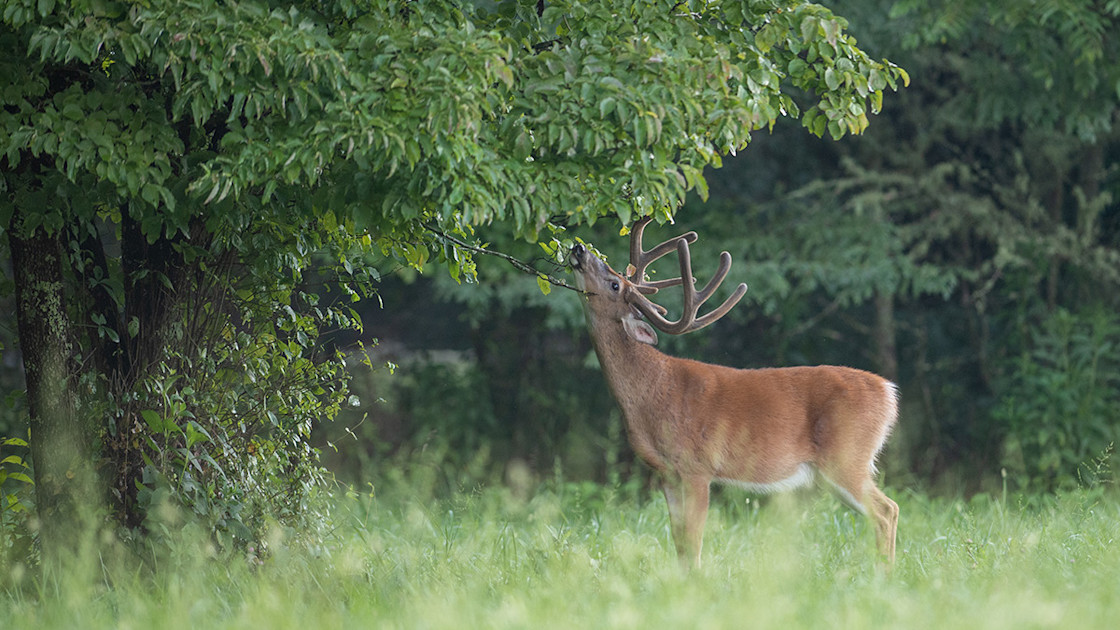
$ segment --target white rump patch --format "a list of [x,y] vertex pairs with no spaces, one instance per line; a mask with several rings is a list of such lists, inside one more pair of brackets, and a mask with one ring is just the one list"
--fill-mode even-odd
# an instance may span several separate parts
[[814,469],[809,463],[801,463],[792,475],[784,479],[770,483],[762,483],[748,482],[731,479],[716,478],[715,481],[722,484],[734,486],[756,494],[768,494],[784,492],[812,485],[815,475]]
[[881,431],[877,438],[876,446],[872,454],[872,458],[869,464],[869,468],[872,478],[877,474],[876,461],[877,456],[884,446],[893,428],[897,421],[899,408],[899,392],[897,386],[893,383],[888,381],[885,385],[887,406],[885,410],[885,416],[881,423]]

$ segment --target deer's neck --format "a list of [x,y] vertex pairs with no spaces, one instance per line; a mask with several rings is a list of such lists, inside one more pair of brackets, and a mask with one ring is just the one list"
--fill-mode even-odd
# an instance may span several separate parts
[[667,389],[665,385],[671,366],[672,358],[660,352],[650,345],[633,340],[623,330],[620,324],[603,327],[592,327],[592,339],[600,364],[613,395],[623,412],[629,426],[638,418],[650,417],[642,410],[666,404]]

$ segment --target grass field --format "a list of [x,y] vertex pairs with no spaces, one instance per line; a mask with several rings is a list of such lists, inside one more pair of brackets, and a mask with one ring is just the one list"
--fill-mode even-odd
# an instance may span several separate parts
[[760,502],[737,492],[717,493],[706,531],[703,570],[685,576],[676,567],[663,499],[634,487],[615,488],[547,482],[523,494],[496,484],[434,498],[430,484],[397,481],[368,494],[333,497],[335,520],[322,545],[304,546],[277,532],[264,563],[217,556],[207,543],[192,543],[188,534],[150,570],[107,559],[112,542],[100,541],[71,573],[0,593],[0,624],[4,629],[97,628],[763,628],[1115,628],[1120,614],[1120,503],[1115,494],[1089,491],[1026,502],[983,496],[970,501],[935,499],[904,491],[891,491],[901,508],[897,565],[889,574],[877,564],[870,527],[829,496],[811,494]]

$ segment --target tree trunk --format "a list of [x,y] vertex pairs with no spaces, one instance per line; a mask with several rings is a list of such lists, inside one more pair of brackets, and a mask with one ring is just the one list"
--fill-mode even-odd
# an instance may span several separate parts
[[[1054,182],[1053,187],[1045,196],[1045,203],[1048,213],[1052,230],[1056,232],[1064,225],[1063,212],[1064,177],[1056,167],[1057,181]],[[1052,313],[1056,310],[1061,280],[1061,270],[1064,256],[1056,253],[1050,256],[1046,280],[1045,294],[1047,311]]]
[[17,209],[8,232],[13,267],[19,339],[24,364],[31,436],[30,448],[34,469],[40,542],[45,566],[55,565],[66,557],[80,538],[73,529],[89,522],[99,504],[95,474],[96,435],[88,419],[81,416],[78,402],[76,347],[64,289],[64,251],[59,236],[49,234],[40,227],[25,235]]
[[175,251],[175,243],[183,240],[180,234],[172,239],[160,237],[150,241],[138,222],[122,212],[121,237],[122,270],[124,282],[124,322],[136,321],[140,324],[135,337],[122,334],[122,341],[128,349],[123,376],[124,389],[128,389],[156,363],[164,359],[164,351],[168,343],[168,328],[169,318],[173,311],[174,291],[179,285],[183,271],[182,256]]
[[897,382],[898,376],[897,341],[894,313],[894,293],[878,290],[874,297],[876,313],[874,328],[875,347],[877,367],[881,375],[889,380]]

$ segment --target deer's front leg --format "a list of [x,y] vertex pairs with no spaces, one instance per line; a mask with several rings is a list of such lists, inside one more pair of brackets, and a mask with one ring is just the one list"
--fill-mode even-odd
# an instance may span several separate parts
[[710,480],[702,477],[681,477],[667,473],[662,480],[662,488],[667,501],[672,535],[681,567],[688,570],[700,567],[703,535],[709,503]]

